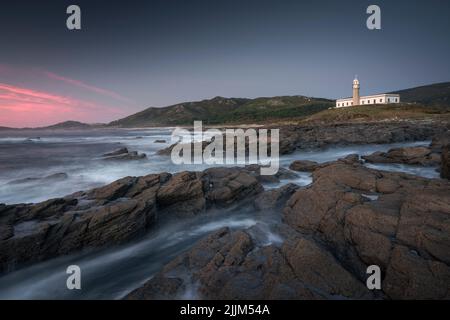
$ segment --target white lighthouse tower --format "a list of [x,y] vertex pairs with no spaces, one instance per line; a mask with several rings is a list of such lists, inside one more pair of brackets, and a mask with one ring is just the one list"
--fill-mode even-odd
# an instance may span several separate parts
[[360,92],[359,94],[360,88],[360,83],[356,75],[355,78],[353,81],[353,106],[360,105]]

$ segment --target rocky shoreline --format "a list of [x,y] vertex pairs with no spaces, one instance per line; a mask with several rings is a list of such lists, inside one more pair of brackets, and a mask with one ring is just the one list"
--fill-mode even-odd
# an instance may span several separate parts
[[[371,299],[375,298],[394,299],[448,299],[450,290],[450,181],[426,179],[400,173],[386,172],[367,168],[356,162],[350,163],[344,160],[326,164],[313,172],[313,182],[311,186],[296,190],[280,211],[284,221],[276,228],[283,242],[266,246],[258,245],[258,227],[234,232],[227,228],[217,231],[199,242],[190,250],[165,266],[163,270],[142,286],[128,295],[126,299],[171,299],[183,297],[185,291],[195,287],[198,299]],[[379,265],[383,274],[382,290],[373,292],[365,286],[368,265]]]
[[[195,216],[234,206],[251,207],[257,211],[275,213],[281,221],[272,226],[276,240],[268,244],[263,240],[265,231],[258,224],[246,230],[219,229],[213,232],[165,266],[147,282],[127,295],[125,299],[177,299],[186,297],[186,292],[195,292],[195,298],[208,299],[450,299],[450,181],[443,179],[428,179],[402,173],[370,169],[363,162],[404,164],[426,166],[440,166],[442,178],[449,178],[449,131],[446,125],[380,123],[376,126],[352,125],[334,125],[323,127],[282,128],[281,153],[290,153],[297,149],[318,148],[329,145],[386,143],[433,139],[429,147],[399,148],[366,156],[351,155],[339,160],[320,164],[310,161],[293,161],[289,170],[283,169],[274,177],[259,176],[259,167],[254,165],[243,168],[212,168],[199,172],[161,173],[138,177],[126,177],[102,187],[35,204],[0,205],[0,275],[30,264],[87,249],[103,248],[127,242],[152,231],[162,219],[189,219]],[[305,188],[290,183],[278,188],[265,190],[263,183],[275,183],[296,177],[295,171],[311,171],[313,182]],[[382,273],[382,289],[377,291],[368,290],[365,283],[369,265],[378,265]],[[105,157],[129,156],[128,150],[120,150]]]
[[54,199],[36,204],[0,205],[0,273],[11,271],[24,264],[41,261],[87,248],[105,247],[124,242],[143,234],[162,216],[172,215],[181,218],[199,214],[213,207],[227,207],[239,201],[247,200],[264,190],[254,173],[236,168],[212,168],[201,172],[183,172],[173,175],[168,173],[154,174],[142,177],[126,177],[105,186],[84,192],[79,192],[62,198]]
[[449,124],[436,122],[432,124],[425,122],[418,122],[409,121],[405,122],[386,122],[364,123],[351,123],[321,124],[298,126],[290,126],[282,127],[280,131],[280,154],[289,154],[296,150],[301,149],[321,148],[332,145],[388,144],[393,143],[411,141],[421,141],[430,139],[440,134],[444,134],[450,129]]
[[[280,133],[279,142],[280,142],[279,151],[281,155],[290,154],[300,149],[317,149],[329,146],[355,145],[374,144],[386,144],[406,142],[430,140],[436,137],[442,136],[446,137],[450,128],[450,124],[443,122],[434,122],[406,121],[404,122],[385,122],[363,123],[342,123],[313,125],[270,127],[267,129],[279,129]],[[169,146],[169,147],[159,150],[157,154],[165,156],[170,155],[174,145]],[[203,149],[209,144],[206,142],[197,142],[197,144],[202,144]],[[248,147],[248,141],[245,146]]]

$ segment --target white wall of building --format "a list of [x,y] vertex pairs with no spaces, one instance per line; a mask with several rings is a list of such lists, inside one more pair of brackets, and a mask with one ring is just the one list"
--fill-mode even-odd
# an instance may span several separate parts
[[[360,97],[360,105],[388,104],[399,103],[400,103],[400,96],[395,94],[379,94],[381,95],[364,96]],[[353,106],[353,99],[351,98],[348,98],[344,99],[340,99],[336,100],[336,108]]]

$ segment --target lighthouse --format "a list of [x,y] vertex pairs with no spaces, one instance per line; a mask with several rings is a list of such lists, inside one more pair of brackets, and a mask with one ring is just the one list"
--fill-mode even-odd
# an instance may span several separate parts
[[400,95],[396,94],[379,94],[368,96],[360,96],[360,83],[356,76],[353,82],[353,96],[351,97],[336,100],[336,108],[345,107],[355,106],[362,105],[370,105],[387,104],[391,104],[400,103]]
[[353,81],[353,106],[360,105],[360,95],[359,91],[360,89],[360,85],[359,81],[356,76],[355,79]]

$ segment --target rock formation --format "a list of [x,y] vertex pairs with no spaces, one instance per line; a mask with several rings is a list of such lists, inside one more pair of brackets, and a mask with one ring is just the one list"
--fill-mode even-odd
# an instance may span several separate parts
[[[379,171],[366,168],[355,161],[344,159],[323,165],[313,172],[314,182],[310,187],[287,191],[287,195],[293,192],[283,211],[283,223],[274,227],[282,239],[282,243],[265,245],[258,242],[258,230],[231,231],[228,227],[213,233],[197,243],[192,249],[173,260],[149,281],[128,295],[126,299],[170,299],[184,297],[186,292],[196,292],[197,298],[212,299],[450,299],[450,182],[421,178],[405,174]],[[365,284],[368,265],[378,265],[382,272],[382,290],[370,291]],[[262,193],[256,198],[257,208],[264,210],[275,208],[281,189],[270,194]],[[267,199],[268,206],[262,199]]]
[[188,217],[202,212],[214,206],[226,207],[241,201],[250,201],[264,189],[255,177],[238,168],[214,168],[199,172],[183,172],[173,175],[166,173],[156,174],[140,177],[126,177],[103,187],[84,192],[79,192],[63,198],[53,199],[36,204],[0,205],[0,273],[13,270],[24,263],[40,261],[86,248],[103,247],[121,243],[144,233],[162,216]]
[[442,148],[441,159],[441,177],[450,180],[450,144],[449,144]]
[[126,148],[121,148],[117,150],[109,153],[103,154],[102,159],[103,160],[123,161],[124,160],[139,160],[146,159],[147,157],[145,153],[140,154],[136,151],[131,151],[131,152]]
[[372,163],[399,163],[413,165],[431,166],[435,166],[440,164],[440,154],[427,147],[422,146],[420,147],[407,147],[390,149],[388,152],[381,152],[377,151],[370,155],[361,157],[366,161]]

